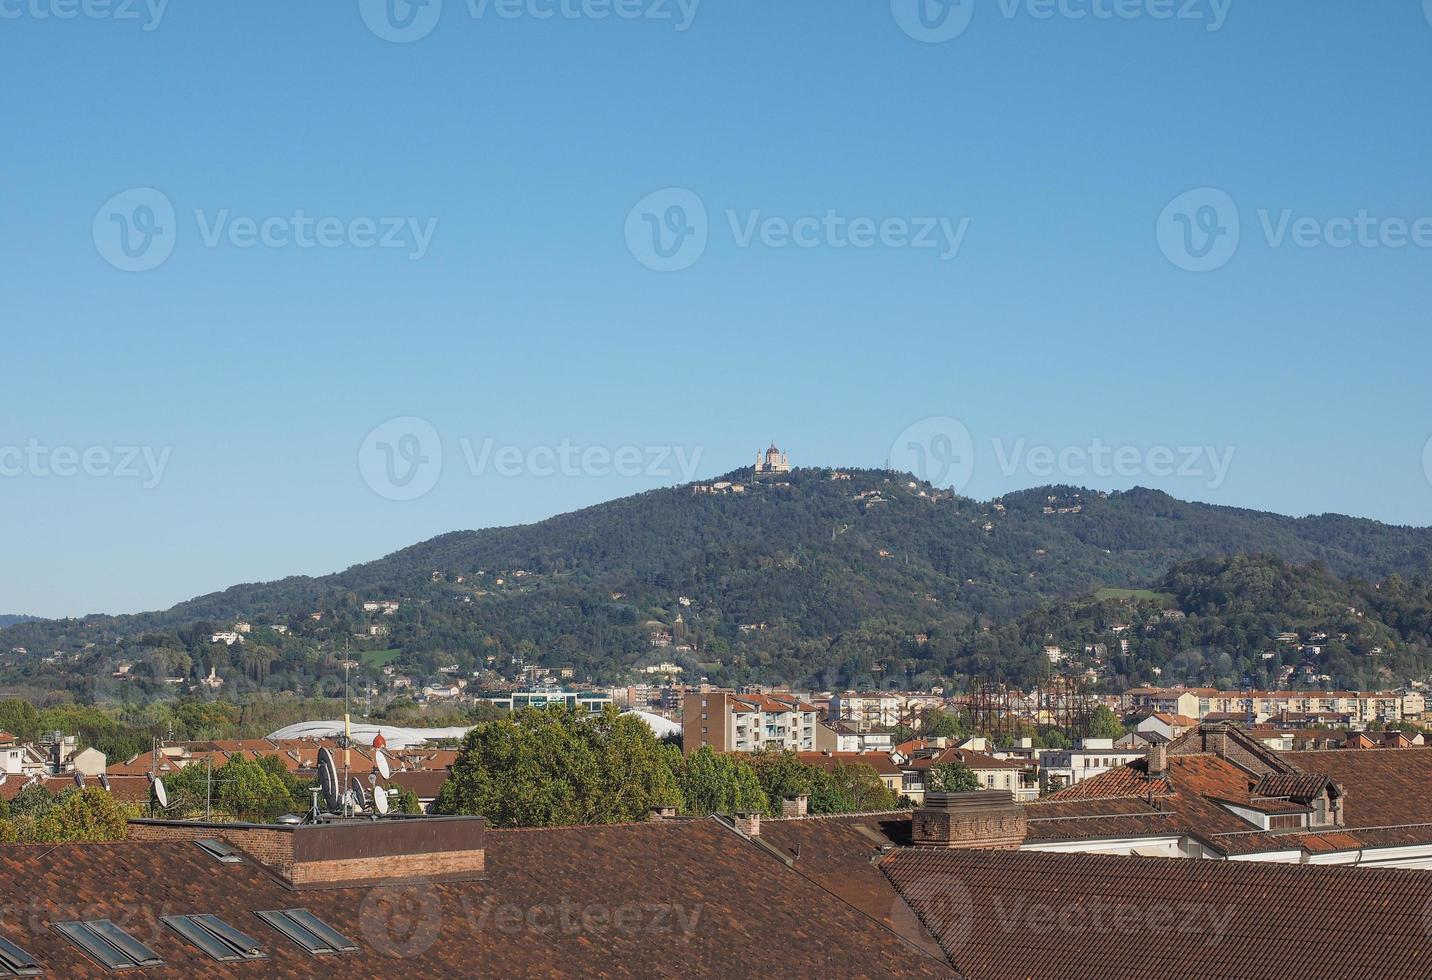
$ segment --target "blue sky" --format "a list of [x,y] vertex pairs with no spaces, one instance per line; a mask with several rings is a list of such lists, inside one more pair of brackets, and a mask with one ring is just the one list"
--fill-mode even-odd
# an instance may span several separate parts
[[238,582],[336,570],[449,529],[516,523],[746,464],[774,437],[798,464],[918,466],[980,498],[1045,482],[1160,487],[1182,497],[1297,514],[1336,511],[1414,525],[1432,522],[1429,394],[1432,208],[1425,92],[1432,90],[1432,17],[1417,0],[1370,4],[1252,0],[973,0],[973,7],[819,0],[587,0],[449,0],[420,9],[356,2],[205,4],[2,0],[0,78],[8,94],[0,192],[5,378],[0,390],[0,611],[56,615],[155,608]]

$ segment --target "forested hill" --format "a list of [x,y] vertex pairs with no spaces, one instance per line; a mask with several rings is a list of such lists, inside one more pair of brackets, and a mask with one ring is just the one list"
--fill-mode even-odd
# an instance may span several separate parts
[[4,614],[0,614],[0,629],[20,623],[25,622],[34,621],[36,617],[24,615]]
[[[256,635],[244,651],[252,661],[267,638],[278,661],[302,645],[342,644],[379,621],[391,631],[373,644],[400,651],[399,662],[504,665],[512,660],[576,666],[581,677],[609,678],[654,658],[687,660],[695,670],[725,679],[856,679],[871,666],[900,661],[912,681],[921,661],[982,624],[1006,623],[1041,604],[1104,588],[1154,585],[1179,561],[1253,551],[1296,563],[1320,562],[1334,575],[1376,580],[1395,572],[1409,579],[1432,571],[1432,531],[1335,516],[1299,518],[1180,501],[1149,489],[1104,495],[1067,487],[1041,488],[978,503],[889,471],[808,469],[752,485],[749,468],[708,484],[650,491],[525,526],[451,533],[334,575],[240,586],[156,613],[17,625],[0,635],[0,649],[79,650],[87,643],[162,646],[209,658],[207,628],[228,628],[236,619],[290,628],[287,636]],[[362,601],[402,599],[398,613],[380,617],[362,611]]]

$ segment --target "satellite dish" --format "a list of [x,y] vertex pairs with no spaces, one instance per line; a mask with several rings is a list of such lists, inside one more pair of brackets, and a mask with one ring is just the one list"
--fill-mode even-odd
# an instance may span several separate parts
[[85,785],[85,777],[83,773],[78,770],[75,770],[72,777],[76,786],[83,789]]
[[98,778],[101,786],[106,792],[111,791],[111,786],[107,774],[101,773]]
[[330,812],[336,812],[341,809],[342,801],[340,785],[336,767],[332,754],[325,748],[320,748],[318,755],[318,763],[320,786],[325,804]]
[[388,794],[386,790],[382,787],[375,787],[373,791],[373,799],[374,807],[379,815],[387,814],[389,809]]
[[366,809],[368,805],[368,798],[366,789],[357,776],[352,776],[350,783],[350,795],[356,799],[358,804],[358,809]]
[[153,789],[154,795],[161,809],[169,807],[167,791],[161,778],[155,777],[153,784]]
[[350,790],[344,794],[342,801],[342,809],[345,814],[352,812],[361,810],[361,807],[355,794]]
[[380,748],[375,751],[375,759],[378,771],[384,780],[390,778],[392,772],[390,764],[386,756]]

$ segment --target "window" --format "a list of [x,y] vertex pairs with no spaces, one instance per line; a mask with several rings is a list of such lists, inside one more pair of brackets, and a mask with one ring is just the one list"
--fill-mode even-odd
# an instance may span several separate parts
[[0,975],[31,976],[42,974],[43,970],[35,959],[23,950],[1,937],[0,938]]
[[66,922],[54,924],[55,929],[101,963],[113,970],[161,966],[163,962],[154,951],[125,932],[107,918],[83,922]]
[[198,839],[195,844],[222,863],[241,863],[243,859],[241,853],[235,848],[223,841],[216,839]]
[[161,917],[165,924],[215,959],[222,962],[264,959],[265,955],[253,939],[214,916],[207,914]]
[[324,954],[355,951],[359,947],[324,923],[306,909],[291,909],[279,911],[260,911],[255,914],[293,941],[314,954]]

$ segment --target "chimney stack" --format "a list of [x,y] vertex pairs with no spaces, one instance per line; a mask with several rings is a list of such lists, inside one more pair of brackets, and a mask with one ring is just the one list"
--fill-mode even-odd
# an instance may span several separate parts
[[675,819],[678,814],[678,807],[667,805],[653,807],[650,812],[648,820],[652,822]]
[[735,827],[741,833],[749,837],[760,837],[761,814],[757,812],[737,813],[733,819]]
[[915,811],[912,823],[912,839],[916,846],[970,849],[1011,850],[1019,848],[1027,835],[1027,814],[1024,807],[1014,802],[1014,792],[1006,790],[986,790],[960,793],[927,793],[923,805]]
[[1147,755],[1147,771],[1150,776],[1162,775],[1167,769],[1167,746],[1164,742],[1150,745]]
[[785,797],[782,804],[782,818],[802,818],[808,816],[808,794],[794,794]]

